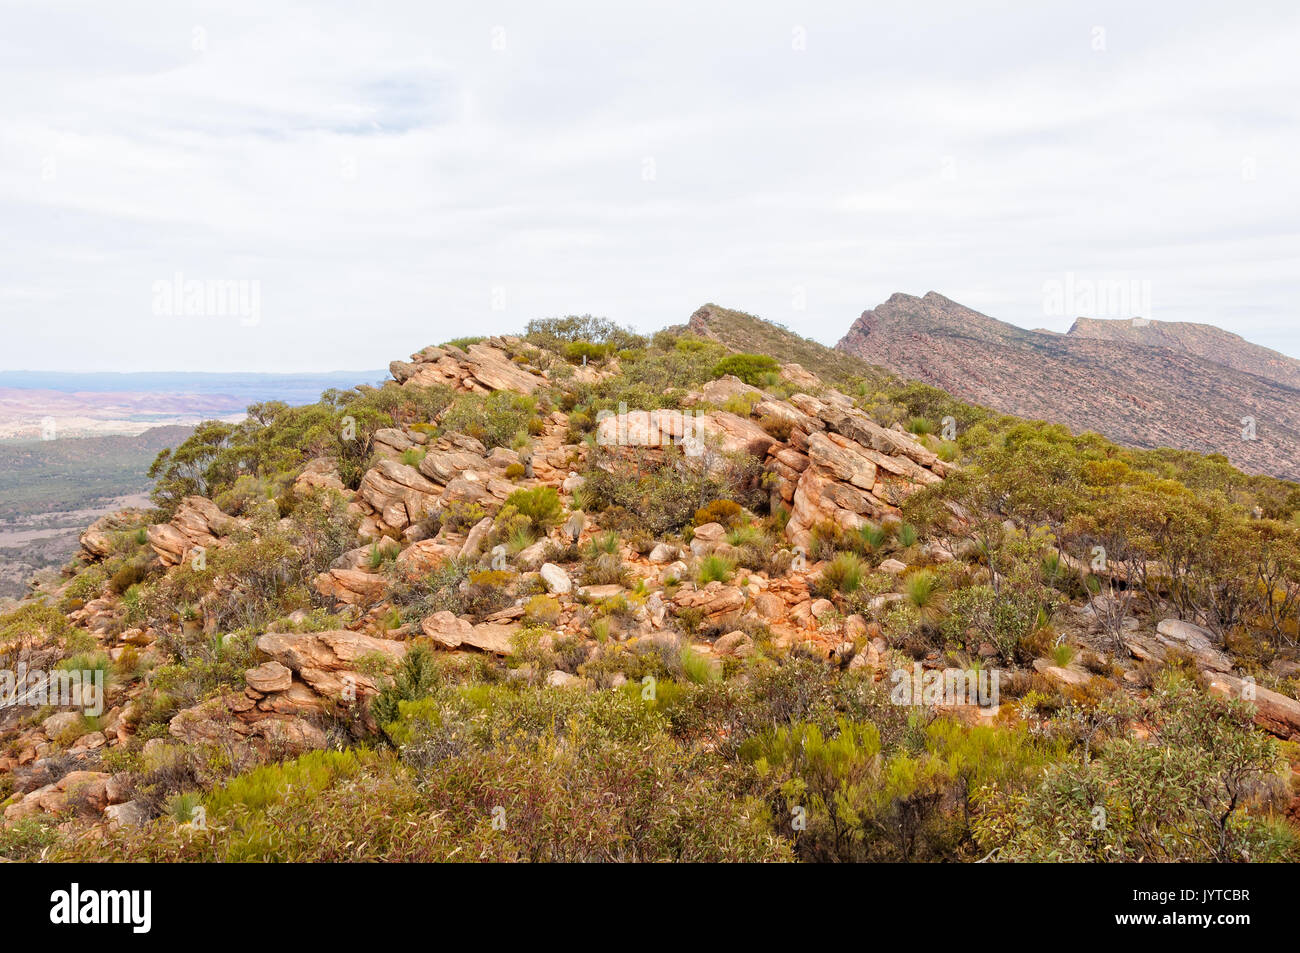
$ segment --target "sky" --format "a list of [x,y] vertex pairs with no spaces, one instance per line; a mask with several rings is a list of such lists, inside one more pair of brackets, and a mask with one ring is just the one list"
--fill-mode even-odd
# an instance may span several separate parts
[[1027,327],[1066,330],[1077,315],[1209,322],[1300,358],[1300,7],[1294,4],[1108,3],[566,3],[440,2],[290,3],[0,1],[0,370],[314,371],[376,367],[456,336],[520,331],[531,318],[592,313],[645,330],[683,322],[706,301],[751,312],[833,345],[859,315],[896,293],[937,291],[976,310]]

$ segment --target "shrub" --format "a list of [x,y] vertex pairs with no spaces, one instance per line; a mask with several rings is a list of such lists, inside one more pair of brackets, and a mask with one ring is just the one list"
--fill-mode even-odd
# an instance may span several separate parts
[[629,580],[629,571],[616,553],[596,551],[590,551],[584,558],[579,577],[580,583],[585,586],[594,585],[626,585]]
[[705,556],[700,560],[696,570],[696,585],[703,586],[714,581],[724,582],[728,580],[735,568],[735,563],[729,558],[716,554],[710,554]]
[[506,505],[515,507],[518,512],[527,517],[534,531],[543,534],[550,528],[558,524],[563,513],[563,506],[555,489],[549,486],[541,486],[533,488],[517,490],[511,493],[506,501]]
[[688,646],[682,646],[679,661],[684,677],[689,681],[695,684],[708,684],[719,681],[720,675],[717,667],[712,660]]
[[783,442],[788,441],[793,428],[793,422],[786,418],[765,414],[759,420],[760,426],[770,435]]
[[768,375],[779,372],[779,364],[775,359],[766,355],[741,353],[736,353],[723,358],[713,368],[714,378],[732,374],[751,386],[761,386],[767,381]]
[[528,425],[536,410],[536,398],[507,390],[498,390],[486,395],[464,395],[456,399],[442,419],[444,430],[464,433],[480,440],[487,448],[508,447],[521,435],[526,435]]
[[859,527],[858,532],[861,542],[867,552],[873,552],[883,546],[889,537],[886,530],[878,524],[868,522]]
[[732,526],[744,518],[744,510],[739,504],[729,499],[718,499],[695,511],[694,518],[695,525],[699,526],[715,522],[724,526]]
[[505,470],[505,478],[512,480],[517,480],[523,477],[526,472],[526,467],[521,463],[510,463]]
[[931,571],[927,569],[921,569],[909,574],[903,581],[903,591],[908,602],[919,610],[924,611],[932,606],[936,598],[938,586],[938,577]]
[[526,624],[550,627],[559,619],[561,609],[559,601],[552,596],[538,595],[528,600],[525,606],[524,620]]
[[856,554],[849,552],[841,552],[822,570],[822,581],[832,590],[846,594],[852,594],[861,587],[865,574],[865,568],[861,560]]

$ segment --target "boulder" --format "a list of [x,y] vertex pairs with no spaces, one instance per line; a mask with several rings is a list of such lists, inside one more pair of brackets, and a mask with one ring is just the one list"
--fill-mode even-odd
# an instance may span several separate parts
[[519,631],[518,626],[489,622],[474,625],[446,611],[442,611],[422,620],[422,632],[441,647],[453,650],[472,649],[502,656],[510,655],[513,651],[512,638]]
[[272,660],[254,668],[248,669],[245,673],[245,681],[248,687],[258,692],[265,694],[276,692],[286,691],[292,686],[292,670],[279,662]]
[[742,631],[736,630],[719,637],[714,644],[714,651],[720,655],[730,655],[742,658],[752,655],[754,650],[753,642],[750,636]]
[[554,594],[566,594],[572,591],[573,585],[568,573],[560,566],[547,562],[540,567],[539,574],[548,591]]
[[1254,707],[1256,723],[1271,733],[1283,739],[1300,742],[1300,702],[1280,693],[1225,673],[1215,673],[1208,676],[1210,689],[1230,698],[1242,700]]

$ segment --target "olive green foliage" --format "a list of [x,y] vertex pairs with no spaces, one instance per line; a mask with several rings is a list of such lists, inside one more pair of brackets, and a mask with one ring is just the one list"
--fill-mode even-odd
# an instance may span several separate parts
[[595,506],[601,509],[615,508],[626,513],[627,528],[638,527],[657,535],[678,531],[691,522],[696,511],[715,500],[724,499],[755,509],[765,508],[767,499],[761,480],[761,467],[756,458],[743,452],[738,454],[691,457],[674,447],[667,447],[659,459],[642,452],[603,455],[586,473],[585,491]]
[[1009,795],[996,784],[980,793],[983,810],[974,823],[980,845],[1003,860],[1140,862],[1290,860],[1300,859],[1300,841],[1295,830],[1267,812],[1283,786],[1277,774],[1280,764],[1276,742],[1253,728],[1250,707],[1203,693],[1176,678],[1168,678],[1146,700],[1122,702],[1122,717],[1139,721],[1154,734],[1150,741],[1119,731],[1101,744],[1094,757],[1071,758],[1050,766],[1040,782]]
[[466,434],[479,440],[488,448],[509,447],[520,437],[527,434],[529,422],[536,412],[537,402],[533,397],[505,390],[499,390],[486,395],[468,394],[457,397],[441,421],[444,430]]
[[729,355],[718,362],[713,369],[714,376],[734,375],[751,386],[761,386],[768,382],[771,375],[775,375],[780,370],[776,360],[766,355],[741,353]]
[[541,486],[533,488],[517,490],[511,493],[506,501],[506,505],[513,507],[528,520],[531,527],[537,534],[543,534],[552,527],[558,524],[563,514],[563,507],[556,489],[548,486]]
[[[645,347],[646,339],[631,329],[620,326],[610,320],[589,315],[533,320],[527,324],[525,336],[529,341],[540,346],[555,349],[575,344],[596,348],[601,358],[619,350]],[[577,356],[575,363],[581,363],[581,356],[584,352],[581,347],[568,355],[570,360]]]
[[241,478],[247,478],[240,491],[226,500],[232,504],[287,482],[306,461],[318,456],[334,457],[345,484],[354,488],[367,467],[375,430],[433,419],[452,401],[450,389],[401,387],[391,380],[382,387],[347,391],[329,390],[314,404],[295,407],[276,401],[252,404],[243,423],[205,421],[178,447],[162,451],[150,466],[149,475],[155,482],[151,499],[168,514],[185,495],[200,495],[215,499],[232,492]]

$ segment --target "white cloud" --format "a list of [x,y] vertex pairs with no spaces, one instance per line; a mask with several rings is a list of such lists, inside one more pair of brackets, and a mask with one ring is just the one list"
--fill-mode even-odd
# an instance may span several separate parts
[[[518,329],[531,317],[589,311],[648,328],[679,322],[708,299],[770,317],[832,344],[858,314],[896,291],[935,291],[1024,326],[1067,327],[1069,319],[1043,315],[1042,282],[1065,275],[1150,281],[1159,318],[1211,322],[1299,356],[1300,196],[1294,171],[1300,150],[1300,21],[1294,13],[1257,14],[1192,3],[1161,10],[1108,2],[1068,15],[1035,3],[954,4],[879,12],[852,3],[658,4],[634,11],[607,4],[315,4],[290,7],[242,3],[9,4],[0,33],[0,205],[6,239],[0,274],[5,368],[297,370],[380,366],[425,344],[468,333]],[[181,271],[187,278],[260,281],[261,321],[159,317],[151,309],[151,287]],[[1092,49],[1095,26],[1105,28],[1105,51]],[[796,287],[806,295],[807,311],[793,310]]]

